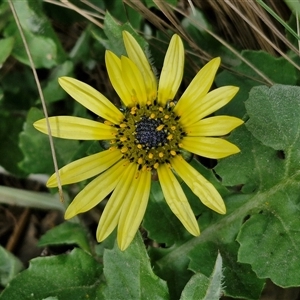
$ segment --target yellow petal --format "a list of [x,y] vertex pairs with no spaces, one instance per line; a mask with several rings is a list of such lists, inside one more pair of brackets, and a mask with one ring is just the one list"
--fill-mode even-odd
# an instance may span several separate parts
[[[111,167],[115,163],[122,158],[122,155],[118,148],[113,150],[108,150],[85,157],[77,160],[65,166],[59,170],[60,180],[62,185],[70,184],[82,181],[97,175]],[[54,173],[47,182],[47,187],[52,188],[58,186],[57,180],[56,173]]]
[[118,236],[117,238],[119,247],[122,251],[126,249],[129,245],[133,239],[141,223],[144,216],[148,201],[150,192],[151,176],[151,172],[146,170],[147,171],[137,171],[136,176],[132,180],[131,184],[129,188],[130,190],[125,199],[123,204],[119,222],[118,227]]
[[125,47],[129,58],[133,61],[140,71],[143,77],[145,83],[147,96],[149,101],[153,102],[154,99],[156,99],[157,89],[157,81],[155,77],[152,69],[148,61],[148,60],[143,51],[138,43],[129,32],[125,31],[123,31],[123,38]]
[[198,196],[202,203],[211,209],[221,214],[226,214],[226,208],[223,199],[213,185],[208,181],[180,156],[175,156],[171,161],[172,166],[176,172],[185,182],[193,192],[197,196]]
[[181,83],[183,75],[184,61],[184,49],[182,41],[180,37],[176,34],[174,34],[171,39],[165,58],[159,81],[158,94],[158,103],[164,106],[168,100],[173,100]]
[[182,138],[182,148],[188,151],[201,156],[214,159],[218,159],[226,157],[233,154],[240,152],[240,149],[235,145],[221,138],[199,137],[188,137],[190,136]]
[[181,187],[179,183],[174,175],[167,165],[162,164],[157,169],[160,183],[165,198],[169,206],[172,211],[181,222],[184,226],[192,235],[197,236],[200,234],[199,226],[193,212]]
[[107,203],[101,217],[98,225],[96,234],[98,243],[99,242],[103,241],[114,229],[117,225],[119,221],[120,214],[124,203],[124,199],[127,197],[133,197],[134,193],[134,190],[130,189],[137,168],[137,164],[133,163],[128,165],[127,165],[125,170],[120,175],[120,179],[115,189]]
[[200,99],[206,95],[211,87],[220,64],[221,60],[219,57],[217,57],[208,62],[205,66],[203,66],[194,78],[185,91],[181,97],[179,101],[173,110],[177,113],[180,117],[186,109],[187,111],[195,101]]
[[65,219],[69,219],[80,213],[86,212],[91,209],[99,203],[115,188],[119,181],[121,175],[127,167],[126,161],[121,160],[88,184],[74,199],[67,209],[65,213]]
[[131,96],[132,101],[137,104],[138,103],[142,106],[146,105],[147,100],[147,96],[146,92],[145,85],[142,75],[140,71],[134,63],[128,58],[124,56],[121,57],[122,75],[123,79],[126,86]]
[[[67,116],[59,116],[57,117],[52,117],[48,118],[51,130],[51,135],[55,137],[77,140],[106,140],[113,139],[117,133],[117,129],[113,127],[99,122],[77,117]],[[37,120],[33,125],[36,129],[46,134],[48,134],[46,119]]]
[[126,86],[124,83],[122,75],[121,60],[115,54],[109,51],[105,51],[105,58],[106,66],[111,83],[120,98],[124,104],[125,106],[130,107],[134,106],[134,104],[131,98],[131,95]]
[[99,116],[116,124],[118,124],[122,121],[124,117],[122,113],[103,95],[95,89],[88,85],[80,81],[73,78],[67,77],[60,77],[58,80],[61,86],[68,94],[85,107]]
[[225,86],[214,90],[210,92],[204,97],[195,102],[190,108],[185,110],[182,114],[180,121],[184,126],[188,126],[193,124],[205,117],[216,111],[220,108],[226,105],[235,96],[239,89],[238,87],[230,86]]
[[213,116],[215,117],[210,117],[199,121],[190,126],[185,127],[184,129],[188,136],[220,136],[225,135],[229,133],[234,129],[244,123],[241,119],[235,117],[227,116]]

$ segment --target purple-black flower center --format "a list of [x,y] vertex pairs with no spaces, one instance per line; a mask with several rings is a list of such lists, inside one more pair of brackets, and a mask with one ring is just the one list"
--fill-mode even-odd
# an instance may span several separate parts
[[159,125],[160,125],[164,124],[159,120],[155,119],[151,119],[144,117],[143,116],[141,121],[137,123],[136,128],[136,138],[139,143],[146,147],[150,149],[151,148],[161,146],[166,143],[167,143],[167,134],[168,133],[163,130],[158,130]]
[[118,125],[118,134],[116,135],[116,139],[110,142],[113,148],[115,146],[120,149],[124,159],[127,159],[131,162],[136,162],[139,166],[140,169],[157,169],[160,164],[168,164],[173,157],[180,153],[181,149],[181,142],[185,134],[185,132],[179,121],[179,116],[177,116],[173,110],[175,105],[172,101],[161,107],[155,100],[154,103],[145,105],[141,107],[137,105],[130,108],[124,112],[124,118],[121,124]]

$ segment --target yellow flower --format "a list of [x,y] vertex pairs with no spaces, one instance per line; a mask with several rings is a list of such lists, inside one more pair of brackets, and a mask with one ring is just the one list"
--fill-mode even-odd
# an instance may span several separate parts
[[[61,77],[58,82],[66,92],[88,109],[105,120],[104,123],[70,116],[49,117],[52,135],[59,138],[86,140],[110,140],[110,148],[102,152],[82,158],[67,165],[59,171],[62,185],[78,182],[97,175],[75,198],[66,210],[65,218],[69,219],[78,214],[90,210],[112,192],[109,200],[100,219],[96,235],[99,242],[103,240],[118,226],[117,241],[121,250],[125,250],[133,239],[143,218],[148,201],[151,185],[151,175],[156,172],[165,198],[170,208],[190,233],[197,237],[200,233],[199,226],[185,195],[174,173],[181,177],[189,187],[207,207],[221,214],[225,214],[226,210],[223,200],[212,184],[208,181],[183,159],[181,152],[185,150],[207,158],[218,159],[240,152],[239,148],[219,136],[225,135],[244,122],[240,119],[228,116],[216,116],[205,118],[228,103],[238,91],[238,87],[226,86],[209,91],[220,63],[220,58],[213,59],[200,70],[178,101],[173,100],[183,78],[184,56],[183,42],[177,34],[173,35],[168,48],[158,83],[150,65],[143,51],[136,41],[128,32],[124,31],[123,38],[128,57],[124,56],[120,58],[110,51],[106,51],[105,59],[110,81],[126,108],[124,112],[120,111],[103,95],[87,84],[69,77]],[[35,128],[47,134],[46,120],[42,119],[34,123]],[[47,187],[56,187],[58,182],[54,173],[47,182]]]

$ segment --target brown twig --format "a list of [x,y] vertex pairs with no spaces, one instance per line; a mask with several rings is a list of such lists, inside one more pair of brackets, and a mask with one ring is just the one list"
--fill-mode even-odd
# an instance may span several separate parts
[[26,228],[26,224],[30,215],[30,210],[31,209],[27,208],[25,209],[24,209],[20,217],[17,221],[15,225],[14,229],[6,245],[6,250],[13,252],[18,242],[21,235],[25,229]]

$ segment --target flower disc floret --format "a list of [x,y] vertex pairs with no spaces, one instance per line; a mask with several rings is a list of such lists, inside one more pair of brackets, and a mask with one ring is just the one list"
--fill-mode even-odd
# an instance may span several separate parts
[[124,114],[125,117],[122,123],[118,125],[118,132],[116,136],[116,139],[111,141],[112,147],[117,147],[121,151],[123,158],[136,163],[139,165],[139,169],[146,169],[148,170],[157,169],[160,164],[169,163],[171,158],[180,153],[180,140],[186,135],[183,129],[178,122],[179,117],[173,112],[174,102],[169,102],[164,106],[160,105],[159,106],[155,100],[153,104],[148,103],[146,106],[141,107],[138,105],[127,110]]
[[143,118],[137,123],[136,128],[136,139],[138,143],[148,148],[155,148],[162,145],[167,143],[167,133],[163,128],[163,124],[161,120],[153,119],[145,117],[141,117]]

